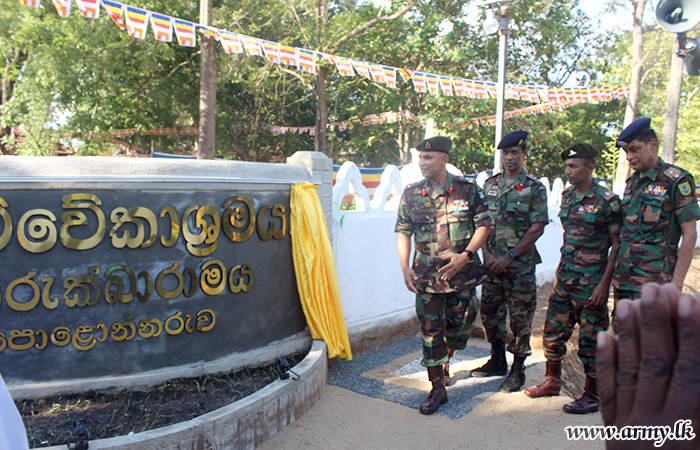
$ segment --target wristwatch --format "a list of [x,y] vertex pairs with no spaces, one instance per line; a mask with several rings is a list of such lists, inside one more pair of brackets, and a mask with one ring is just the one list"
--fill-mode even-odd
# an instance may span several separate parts
[[474,252],[470,250],[465,250],[464,253],[466,253],[470,260],[473,261],[474,259]]
[[516,252],[512,249],[508,251],[508,256],[512,258],[512,259],[516,259],[517,257],[517,256]]

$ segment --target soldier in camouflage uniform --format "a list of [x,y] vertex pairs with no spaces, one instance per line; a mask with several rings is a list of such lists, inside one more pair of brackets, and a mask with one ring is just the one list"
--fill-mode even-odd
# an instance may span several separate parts
[[[452,142],[448,137],[438,136],[421,141],[416,148],[420,153],[419,166],[425,179],[406,187],[400,201],[396,225],[398,253],[407,288],[416,294],[416,311],[421,324],[423,351],[422,364],[427,367],[428,375],[433,387],[429,396],[420,406],[420,413],[433,414],[447,399],[445,385],[449,383],[449,360],[456,350],[465,348],[472,324],[478,312],[478,302],[474,288],[484,280],[486,273],[476,253],[486,240],[490,230],[491,218],[481,189],[472,181],[449,174],[446,169]],[[409,264],[412,234],[415,241],[415,253],[412,268]]]
[[563,406],[563,410],[568,413],[583,414],[598,411],[599,398],[597,392],[595,364],[596,340],[598,331],[606,331],[609,324],[607,303],[619,242],[619,235],[622,217],[619,197],[593,181],[592,174],[599,151],[592,145],[577,143],[560,154],[566,165],[566,176],[571,186],[563,192],[559,216],[564,231],[560,262],[557,269],[553,292],[549,300],[547,318],[544,327],[544,351],[546,358],[546,380],[542,383],[524,390],[525,394],[533,398],[559,394],[561,383],[561,361],[566,354],[566,346],[575,325],[579,324],[579,356],[583,364],[586,377],[585,389],[582,397]]
[[[665,283],[672,282],[681,289],[691,261],[696,239],[696,222],[700,214],[695,193],[695,183],[692,175],[681,168],[664,162],[658,155],[659,144],[649,118],[639,118],[628,126],[619,136],[616,145],[625,149],[630,166],[636,171],[627,179],[622,203],[623,223],[620,235],[620,247],[613,283],[615,290],[615,301],[626,298],[639,299],[642,284],[649,282]],[[681,236],[683,237],[680,248],[678,244]]]
[[546,190],[542,183],[524,169],[523,164],[527,154],[526,147],[527,131],[515,131],[505,136],[497,146],[502,150],[505,172],[496,174],[486,180],[484,190],[494,222],[493,229],[489,240],[483,249],[484,259],[489,272],[489,278],[482,287],[481,316],[487,339],[490,343],[492,356],[485,365],[470,372],[473,377],[483,377],[495,375],[504,375],[507,371],[505,352],[506,326],[506,312],[510,317],[510,325],[514,338],[507,348],[515,357],[510,373],[501,386],[502,392],[516,392],[525,382],[524,361],[531,352],[530,341],[532,321],[536,307],[536,290],[535,267],[541,260],[535,246],[536,240],[541,236],[548,221],[548,210]]

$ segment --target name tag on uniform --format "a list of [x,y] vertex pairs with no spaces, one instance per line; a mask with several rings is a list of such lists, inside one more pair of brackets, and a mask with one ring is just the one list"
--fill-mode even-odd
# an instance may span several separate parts
[[579,213],[591,213],[596,214],[599,210],[599,208],[598,208],[593,205],[581,205],[579,208]]
[[498,194],[498,190],[494,189],[492,189],[487,192],[487,195],[492,196],[497,196]]
[[454,200],[448,203],[447,208],[448,213],[458,212],[463,211],[467,211],[469,210],[469,206],[467,202],[462,199],[458,199],[460,200]]
[[667,192],[667,190],[664,186],[654,185],[650,185],[645,188],[644,193],[645,194],[651,194],[657,196],[666,196]]

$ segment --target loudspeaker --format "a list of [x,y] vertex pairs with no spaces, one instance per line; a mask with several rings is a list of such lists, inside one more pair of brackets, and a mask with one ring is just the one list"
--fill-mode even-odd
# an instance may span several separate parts
[[693,40],[688,40],[685,47],[687,51],[687,55],[684,59],[684,64],[687,72],[689,76],[700,76],[700,38],[697,38]]
[[655,14],[657,21],[661,27],[671,32],[680,33],[690,30],[700,21],[700,1],[696,0],[659,0],[655,10]]

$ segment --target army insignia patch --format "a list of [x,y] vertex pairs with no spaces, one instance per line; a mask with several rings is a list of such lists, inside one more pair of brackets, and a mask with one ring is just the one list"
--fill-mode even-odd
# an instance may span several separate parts
[[430,149],[431,148],[431,144],[430,141],[426,141],[424,144],[424,145],[426,149]]
[[644,193],[645,194],[651,194],[657,196],[666,196],[667,192],[667,188],[663,186],[655,185],[650,185],[645,188]]
[[684,196],[689,196],[691,193],[691,188],[689,182],[684,182],[679,185],[679,192]]
[[463,211],[467,211],[469,210],[469,206],[467,202],[463,199],[458,199],[460,200],[455,200],[448,203],[447,208],[448,213],[458,212]]
[[620,205],[621,207],[619,200],[615,200],[610,203],[610,207],[613,212],[618,212],[620,209]]

